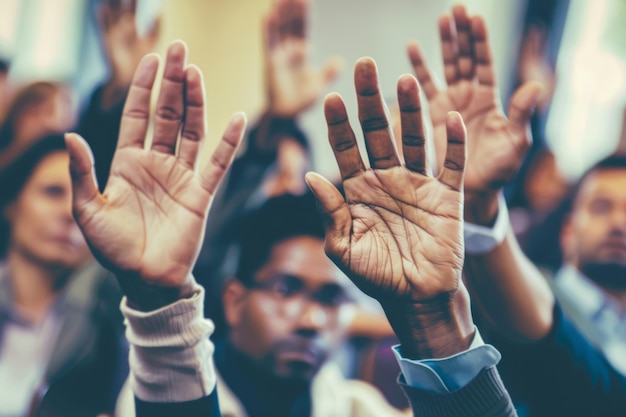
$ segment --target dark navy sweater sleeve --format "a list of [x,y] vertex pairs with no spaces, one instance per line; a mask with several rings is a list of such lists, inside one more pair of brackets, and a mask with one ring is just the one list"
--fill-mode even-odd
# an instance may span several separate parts
[[530,417],[557,416],[626,416],[626,378],[612,367],[601,352],[591,345],[557,305],[554,312],[554,324],[552,332],[543,340],[537,344],[524,345],[501,341],[493,341],[501,352],[503,358],[499,366],[505,383],[516,400],[527,407]]
[[221,413],[219,407],[217,392],[215,390],[209,396],[193,401],[178,403],[155,403],[145,402],[135,397],[135,403],[136,417],[220,417]]

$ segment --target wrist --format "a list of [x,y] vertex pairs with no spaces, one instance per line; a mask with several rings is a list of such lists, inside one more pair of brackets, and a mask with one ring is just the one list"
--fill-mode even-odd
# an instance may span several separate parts
[[403,356],[409,359],[421,360],[448,357],[469,349],[475,332],[470,310],[469,295],[463,285],[454,293],[444,294],[434,299],[418,303],[413,302],[409,303],[399,302],[384,304],[383,308],[396,335],[400,342]]
[[188,298],[192,296],[197,290],[198,286],[195,282],[194,278],[190,275],[188,279],[181,286],[168,287],[148,283],[139,277],[118,277],[118,281],[123,291],[127,298],[127,302],[130,307],[136,310],[146,312],[156,310],[171,304],[181,299]]
[[264,116],[268,117],[270,119],[274,119],[288,121],[296,119],[298,114],[290,111],[285,111],[275,106],[270,103],[266,107],[264,112]]
[[490,227],[494,225],[498,215],[499,207],[499,197],[501,193],[501,190],[491,191],[478,193],[466,192],[464,200],[464,220],[467,222],[483,226]]

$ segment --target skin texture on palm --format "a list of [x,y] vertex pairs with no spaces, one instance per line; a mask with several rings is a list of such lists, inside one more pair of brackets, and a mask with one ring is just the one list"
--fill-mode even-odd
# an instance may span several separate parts
[[[449,111],[458,111],[462,115],[467,127],[468,139],[468,162],[465,175],[466,215],[473,204],[469,200],[479,198],[495,201],[499,191],[516,173],[532,140],[529,127],[530,119],[542,86],[535,82],[528,82],[516,90],[510,101],[508,119],[504,114],[500,102],[490,44],[484,19],[480,16],[468,16],[465,6],[454,6],[452,16],[444,15],[438,20],[445,76],[447,87],[441,90],[436,86],[417,43],[410,42],[407,49],[412,66],[428,100],[438,160],[441,166],[445,152],[445,126],[446,116]],[[488,218],[495,216],[493,203]],[[478,213],[468,213],[475,217]]]
[[[462,235],[463,195],[462,191],[465,160],[465,129],[459,113],[450,113],[447,119],[448,148],[442,171],[436,179],[427,175],[417,81],[410,75],[402,76],[398,83],[398,95],[403,124],[403,146],[406,164],[400,164],[378,84],[376,65],[370,57],[358,61],[355,68],[355,85],[359,108],[359,116],[371,166],[367,169],[360,156],[355,135],[350,126],[344,104],[339,94],[331,94],[325,100],[325,111],[330,140],[343,180],[345,199],[333,185],[318,174],[310,173],[305,179],[317,197],[326,227],[326,253],[364,292],[380,301],[402,343],[404,352],[417,357],[439,357],[456,353],[468,347],[473,331],[465,290],[461,281],[464,248]],[[427,336],[429,331],[444,328],[447,335]]]
[[[72,175],[74,215],[96,258],[106,267],[115,273],[132,303],[138,308],[147,309],[158,307],[160,302],[165,304],[193,292],[194,283],[190,271],[196,259],[202,240],[208,209],[220,181],[232,160],[245,128],[245,116],[238,114],[233,117],[209,163],[200,173],[197,169],[198,155],[206,134],[204,85],[201,73],[197,67],[186,65],[186,46],[178,40],[168,49],[163,78],[154,117],[154,129],[150,149],[144,148],[150,115],[150,97],[159,64],[158,55],[148,55],[141,61],[136,71],[124,109],[117,149],[112,164],[110,177],[103,194],[98,192],[93,172],[93,161],[87,143],[75,133],[66,136],[67,147],[70,152],[70,171]],[[170,289],[172,293],[169,300],[149,300],[160,289]],[[152,291],[130,291],[137,286],[144,286]]]
[[320,68],[314,68],[311,64],[309,58],[309,40],[307,32],[309,9],[309,0],[277,0],[264,20],[264,49],[266,84],[269,111],[273,116],[290,118],[296,116],[307,109],[321,97],[330,82],[334,80],[342,68],[342,61],[337,58],[331,58]]

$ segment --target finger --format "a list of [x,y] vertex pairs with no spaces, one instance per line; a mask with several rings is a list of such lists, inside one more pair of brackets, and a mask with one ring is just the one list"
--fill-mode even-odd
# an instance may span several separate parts
[[327,253],[330,257],[335,258],[340,257],[347,249],[347,243],[350,237],[352,222],[352,217],[343,197],[339,192],[336,187],[323,177],[316,173],[310,172],[305,175],[305,181],[313,193],[316,199],[319,212],[325,228],[325,244]]
[[465,6],[461,5],[457,5],[453,7],[453,16],[456,29],[458,50],[458,57],[457,62],[460,78],[469,80],[473,79],[475,75],[475,70],[473,46],[473,42],[471,30],[471,22],[467,13]]
[[225,173],[230,166],[243,136],[247,122],[246,117],[244,113],[237,113],[231,119],[220,141],[212,155],[208,164],[204,169],[201,180],[204,189],[212,195],[214,195]]
[[168,49],[160,92],[156,107],[155,118],[154,133],[152,145],[152,149],[161,152],[170,154],[174,153],[183,117],[184,106],[183,101],[184,93],[185,75],[186,45],[181,41],[175,41]]
[[426,162],[425,139],[422,121],[421,106],[419,95],[419,90],[417,81],[412,75],[404,75],[399,79],[397,89],[398,101],[400,109],[402,132],[402,145],[406,168],[426,176],[427,169]]
[[375,169],[384,169],[399,165],[399,158],[395,149],[393,136],[380,92],[376,64],[372,58],[361,58],[355,66],[355,86],[359,112],[359,116],[371,167]]
[[202,73],[198,67],[192,65],[187,68],[185,72],[185,108],[184,112],[185,116],[178,153],[178,160],[191,169],[195,170],[199,152],[206,136],[205,97],[205,93],[204,82]]
[[68,152],[70,156],[70,169],[72,188],[72,206],[77,222],[81,223],[81,219],[85,219],[84,213],[88,212],[92,213],[100,209],[103,205],[99,192],[94,170],[94,160],[91,150],[85,140],[75,133],[70,133],[65,135],[65,141]]
[[349,123],[347,112],[341,96],[335,92],[326,97],[324,104],[325,117],[327,122],[329,141],[337,162],[341,176],[344,181],[361,173],[366,169],[360,155],[355,135]]
[[278,22],[279,36],[282,42],[291,36],[291,0],[278,0],[278,1],[275,7],[275,12],[277,16]]
[[416,77],[428,100],[430,100],[439,92],[427,66],[417,42],[411,40],[407,47],[408,54]]
[[114,23],[118,21],[122,14],[123,9],[122,4],[122,0],[108,0],[107,2],[110,13],[111,22]]
[[458,47],[455,29],[452,24],[452,20],[449,15],[443,15],[439,20],[439,27],[445,78],[448,85],[453,84],[460,80],[460,74],[458,66]]
[[148,126],[150,111],[150,101],[152,89],[156,76],[159,64],[159,57],[155,54],[148,54],[140,62],[135,72],[124,107],[122,118],[120,124],[120,130],[118,144],[118,148],[131,147],[142,148],[144,143]]
[[266,53],[266,57],[273,49],[279,41],[280,37],[278,23],[278,19],[275,12],[272,10],[264,20],[264,44]]
[[471,29],[474,46],[474,58],[476,75],[480,84],[491,86],[494,86],[496,82],[495,71],[493,64],[491,48],[489,41],[485,22],[481,16],[474,16],[471,20]]
[[128,3],[127,11],[133,14],[135,14],[137,10],[137,0],[129,0]]
[[542,86],[539,82],[533,81],[529,81],[517,89],[512,96],[509,106],[509,119],[514,128],[521,130],[529,129],[531,118],[535,108],[538,99],[542,91]]
[[538,23],[533,23],[528,27],[524,42],[523,47],[530,56],[537,57],[541,57],[544,52],[544,45],[546,44],[547,38],[546,28]]
[[462,191],[463,187],[464,172],[466,157],[466,129],[462,118],[460,114],[456,112],[449,112],[446,119],[447,147],[445,160],[443,168],[438,178],[443,183],[447,185],[451,188],[458,191]]
[[309,3],[307,0],[291,0],[291,17],[290,32],[293,37],[302,39],[306,38],[307,26],[307,22]]

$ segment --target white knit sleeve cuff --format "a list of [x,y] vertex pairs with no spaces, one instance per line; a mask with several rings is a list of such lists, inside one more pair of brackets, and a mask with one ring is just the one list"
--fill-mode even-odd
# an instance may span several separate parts
[[199,399],[210,394],[215,389],[216,377],[213,361],[214,346],[208,337],[214,332],[214,324],[203,317],[204,288],[198,286],[198,291],[190,298],[179,300],[158,310],[147,312],[136,311],[128,306],[125,296],[121,303],[121,311],[125,318],[126,327],[126,336],[131,346],[129,359],[131,387],[135,396],[144,401],[151,402],[185,402]]
[[495,224],[492,228],[473,224],[468,222],[464,222],[464,233],[465,251],[467,254],[476,255],[486,254],[490,252],[503,242],[510,227],[509,215],[505,199],[501,193],[498,200],[498,212]]

